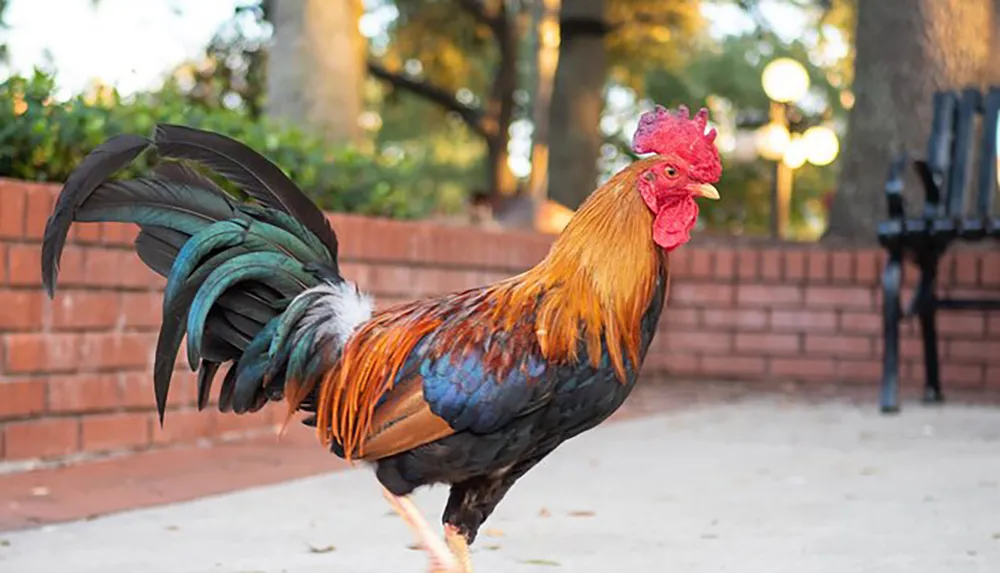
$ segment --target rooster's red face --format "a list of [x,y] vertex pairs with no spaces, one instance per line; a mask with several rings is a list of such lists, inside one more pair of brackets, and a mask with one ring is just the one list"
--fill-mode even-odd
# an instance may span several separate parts
[[705,132],[708,116],[707,109],[700,110],[693,119],[682,105],[675,115],[658,106],[655,110],[641,116],[638,129],[633,139],[633,147],[637,154],[654,153],[660,159],[639,176],[638,189],[645,203],[655,215],[652,233],[653,240],[669,252],[690,240],[690,232],[697,220],[698,209],[695,197],[718,199],[719,193],[713,185],[721,177],[721,164],[718,151],[714,144],[716,133],[714,129]]

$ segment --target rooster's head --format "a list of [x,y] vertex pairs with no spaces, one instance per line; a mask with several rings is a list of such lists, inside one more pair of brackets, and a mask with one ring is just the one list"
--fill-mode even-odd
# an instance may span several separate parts
[[633,150],[639,154],[654,154],[653,163],[638,176],[638,190],[647,206],[654,214],[652,236],[655,243],[666,250],[671,251],[689,240],[691,230],[696,223],[698,212],[695,197],[718,199],[719,195],[713,184],[719,180],[722,170],[718,151],[714,143],[716,132],[713,128],[707,131],[708,111],[703,108],[691,119],[687,108],[681,105],[675,114],[660,106],[643,115],[633,139]]

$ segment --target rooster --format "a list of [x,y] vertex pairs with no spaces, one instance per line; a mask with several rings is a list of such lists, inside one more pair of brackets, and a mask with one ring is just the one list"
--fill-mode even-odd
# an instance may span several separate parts
[[[162,425],[175,361],[186,336],[186,360],[197,373],[197,407],[206,408],[218,370],[228,364],[217,399],[220,411],[247,415],[271,401],[285,401],[290,419],[300,410],[323,446],[342,459],[370,463],[387,499],[429,553],[432,570],[471,572],[469,548],[481,526],[517,480],[565,441],[599,424],[619,408],[633,388],[665,303],[669,280],[668,254],[689,240],[698,212],[695,197],[717,199],[721,165],[705,108],[691,118],[686,107],[672,113],[659,106],[641,117],[632,145],[639,157],[587,198],[539,264],[526,272],[491,285],[374,311],[372,299],[340,273],[337,237],[323,213],[272,163],[237,141],[218,134],[175,125],[158,125],[152,139],[126,134],[113,137],[88,155],[66,181],[45,229],[41,261],[43,283],[50,297],[54,295],[60,257],[72,222],[127,221],[141,227],[134,246],[145,265],[167,279],[153,370],[154,397]],[[408,497],[417,488],[438,483],[451,485],[443,515],[444,539],[434,532]],[[126,180],[110,178],[151,147],[159,159],[148,175]],[[237,200],[195,166],[212,171],[243,191],[249,201]]]

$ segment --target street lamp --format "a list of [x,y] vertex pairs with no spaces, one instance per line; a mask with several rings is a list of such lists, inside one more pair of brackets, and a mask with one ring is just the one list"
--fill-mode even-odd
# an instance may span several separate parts
[[759,129],[756,135],[758,153],[764,158],[775,162],[775,174],[771,205],[772,236],[783,239],[787,233],[790,210],[794,170],[800,168],[807,162],[820,166],[831,164],[839,152],[839,142],[835,133],[826,126],[813,126],[801,134],[790,134],[787,116],[788,105],[803,98],[809,90],[810,82],[808,73],[804,66],[793,59],[784,57],[773,60],[762,71],[762,86],[770,101],[769,123]]

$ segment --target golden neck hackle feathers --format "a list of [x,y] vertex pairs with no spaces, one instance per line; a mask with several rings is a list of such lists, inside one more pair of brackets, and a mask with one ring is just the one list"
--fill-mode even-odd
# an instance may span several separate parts
[[[475,331],[521,329],[526,316],[534,316],[534,334],[523,332],[525,343],[535,343],[545,359],[555,363],[576,360],[581,340],[594,367],[602,358],[602,336],[606,339],[610,361],[622,383],[626,380],[625,359],[638,366],[640,351],[642,318],[652,299],[660,266],[666,264],[666,254],[650,239],[653,216],[637,190],[637,178],[657,160],[652,158],[637,161],[617,174],[587,199],[555,242],[547,257],[532,269],[487,288],[454,295],[447,300],[422,300],[381,311],[349,340],[336,367],[323,376],[318,394],[317,429],[323,444],[341,443],[347,459],[363,457],[364,441],[370,432],[376,403],[392,388],[399,369],[421,339],[444,325],[457,304],[478,308],[474,325],[460,325],[447,334],[457,339],[442,341],[442,349],[466,339],[476,338]],[[302,387],[288,400],[291,414],[311,388]],[[509,362],[493,356],[483,356],[487,363]],[[292,381],[288,386],[295,387],[306,381]],[[495,352],[512,352],[498,347]],[[528,347],[514,352],[532,351]]]
[[[637,191],[637,178],[658,159],[651,158],[637,161],[617,174],[587,199],[555,242],[548,256],[534,268],[498,287],[510,286],[510,307],[528,307],[537,304],[536,332],[542,353],[548,360],[559,361],[576,358],[579,341],[584,341],[591,361],[596,365],[601,357],[601,335],[606,338],[610,359],[621,381],[625,381],[625,356],[636,366],[639,360],[642,318],[652,298],[660,265],[666,264],[666,254],[653,243],[650,236],[653,216]],[[545,293],[540,304],[535,297],[539,291]]]

